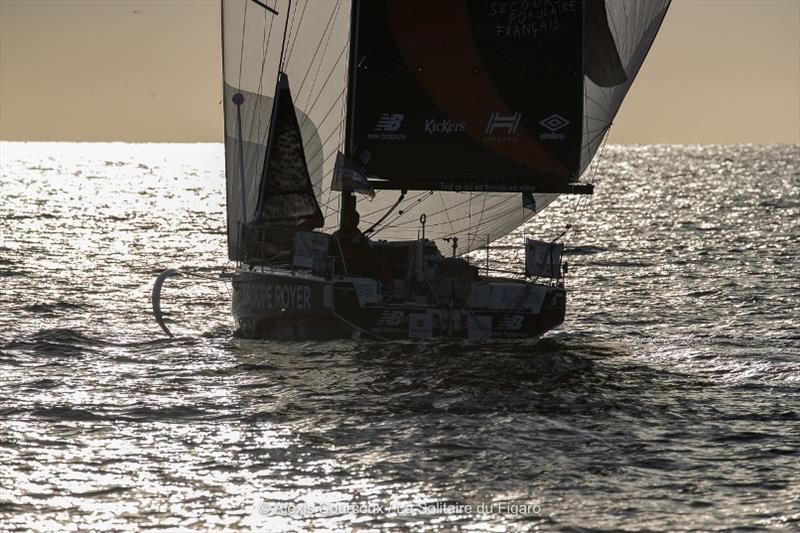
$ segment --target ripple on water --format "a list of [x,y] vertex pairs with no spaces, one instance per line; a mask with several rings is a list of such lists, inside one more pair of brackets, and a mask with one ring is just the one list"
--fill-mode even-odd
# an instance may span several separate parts
[[800,423],[800,322],[796,321],[800,153],[792,146],[609,146],[605,151],[591,202],[564,197],[500,243],[490,259],[501,268],[520,255],[524,237],[553,238],[574,222],[567,235],[569,304],[566,324],[539,342],[357,342],[301,343],[249,341],[231,337],[228,291],[223,284],[177,279],[164,289],[164,305],[178,338],[162,338],[151,316],[149,293],[155,273],[173,264],[218,272],[225,255],[223,155],[219,145],[93,145],[4,143],[0,224],[0,383],[6,393],[0,401],[0,521],[6,529],[51,531],[66,528],[235,530],[248,528],[255,499],[273,503],[340,502],[383,504],[537,504],[539,512],[447,513],[437,510],[414,515],[380,513],[268,517],[271,531],[355,528],[378,530],[565,530],[798,529]]

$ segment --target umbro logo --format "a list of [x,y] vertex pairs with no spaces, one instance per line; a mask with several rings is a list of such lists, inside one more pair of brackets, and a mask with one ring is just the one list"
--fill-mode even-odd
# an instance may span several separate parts
[[561,116],[557,114],[553,114],[540,121],[539,124],[547,129],[552,132],[556,131],[570,124],[568,120]]
[[544,140],[562,140],[567,136],[563,133],[557,133],[557,132],[570,124],[570,121],[563,117],[557,114],[552,114],[538,123],[550,132],[539,133],[539,139]]

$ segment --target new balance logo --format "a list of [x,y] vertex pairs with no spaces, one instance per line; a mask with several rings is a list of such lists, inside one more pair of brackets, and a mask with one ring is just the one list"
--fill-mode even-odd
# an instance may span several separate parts
[[383,114],[379,119],[374,129],[375,132],[394,132],[400,129],[404,116],[403,114]]
[[501,115],[495,112],[490,114],[485,131],[486,135],[490,136],[494,135],[497,130],[501,130],[505,135],[512,135],[516,134],[523,113],[518,112],[511,115]]
[[406,135],[402,133],[396,133],[402,126],[404,118],[404,114],[398,113],[385,113],[380,116],[372,132],[368,133],[367,138],[371,140],[405,141]]

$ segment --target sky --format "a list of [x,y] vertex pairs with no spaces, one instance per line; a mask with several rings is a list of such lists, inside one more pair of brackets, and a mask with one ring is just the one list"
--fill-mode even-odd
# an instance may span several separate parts
[[[0,140],[174,142],[222,142],[222,127],[219,4],[214,0],[0,0]],[[670,143],[800,143],[800,0],[674,0],[662,29],[614,124],[609,142],[627,144]]]

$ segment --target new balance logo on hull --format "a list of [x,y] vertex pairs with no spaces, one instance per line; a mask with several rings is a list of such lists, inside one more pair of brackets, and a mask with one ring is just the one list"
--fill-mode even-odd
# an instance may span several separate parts
[[516,134],[522,116],[522,112],[517,112],[511,115],[501,115],[496,112],[489,114],[489,119],[485,130],[485,134],[490,136],[494,135],[496,130],[500,130],[507,135],[512,135]]

